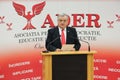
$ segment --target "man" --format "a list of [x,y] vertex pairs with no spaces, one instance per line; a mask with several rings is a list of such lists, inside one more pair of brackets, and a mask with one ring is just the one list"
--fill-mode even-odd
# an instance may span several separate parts
[[79,42],[78,38],[77,37],[77,33],[75,29],[76,28],[68,27],[69,18],[68,15],[64,14],[59,14],[57,18],[58,24],[59,25],[54,28],[48,30],[48,33],[46,43],[46,49],[49,51],[61,51],[62,45],[69,44],[74,44],[74,46],[72,50],[79,50],[81,45]]

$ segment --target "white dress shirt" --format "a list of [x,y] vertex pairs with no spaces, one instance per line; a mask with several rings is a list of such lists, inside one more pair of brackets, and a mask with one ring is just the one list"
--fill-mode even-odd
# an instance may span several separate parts
[[[59,35],[61,36],[62,30],[60,27],[58,27],[59,31]],[[66,41],[66,32],[67,32],[65,27],[64,31],[65,39],[65,43]],[[61,40],[61,37],[60,38]]]

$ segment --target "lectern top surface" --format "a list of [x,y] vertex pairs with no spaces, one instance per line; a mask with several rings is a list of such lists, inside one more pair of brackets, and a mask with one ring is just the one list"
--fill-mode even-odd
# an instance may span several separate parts
[[62,51],[56,52],[57,51],[53,52],[41,53],[43,55],[68,55],[75,54],[73,55],[78,54],[95,54],[97,52],[95,51],[89,51],[91,52],[87,51]]

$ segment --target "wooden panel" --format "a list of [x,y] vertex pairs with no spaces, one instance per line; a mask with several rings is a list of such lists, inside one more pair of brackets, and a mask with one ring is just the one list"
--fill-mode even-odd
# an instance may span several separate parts
[[43,56],[43,68],[42,66],[43,70],[42,68],[43,72],[43,76],[42,74],[43,77],[43,80],[52,80],[52,56]]
[[94,77],[94,65],[93,58],[93,54],[88,54],[87,57],[87,80],[94,80],[93,75]]

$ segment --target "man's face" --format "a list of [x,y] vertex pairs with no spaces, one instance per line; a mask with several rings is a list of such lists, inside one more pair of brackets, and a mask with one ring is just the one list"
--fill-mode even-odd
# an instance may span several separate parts
[[68,25],[68,17],[66,16],[60,16],[58,19],[58,26],[63,29],[67,27]]

